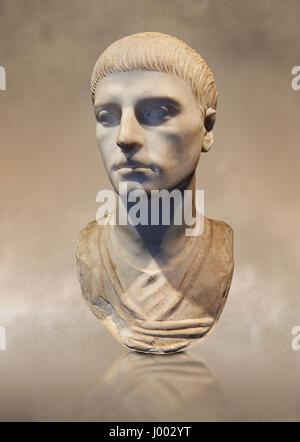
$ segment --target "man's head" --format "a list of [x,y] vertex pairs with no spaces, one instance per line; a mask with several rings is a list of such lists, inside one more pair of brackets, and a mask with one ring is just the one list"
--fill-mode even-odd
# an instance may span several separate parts
[[91,90],[97,122],[97,139],[108,175],[116,191],[120,182],[128,182],[128,190],[141,188],[147,191],[175,188],[194,174],[201,152],[209,150],[213,141],[211,131],[214,123],[217,100],[217,91],[212,74],[205,62],[195,51],[177,38],[163,34],[150,32],[127,36],[109,46],[97,60],[91,79]]

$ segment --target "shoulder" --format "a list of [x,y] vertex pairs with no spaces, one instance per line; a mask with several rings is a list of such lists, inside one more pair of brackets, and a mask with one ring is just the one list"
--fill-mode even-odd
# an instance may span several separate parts
[[230,225],[222,221],[208,218],[206,218],[207,221],[210,225],[211,231],[213,235],[218,237],[221,238],[225,238],[231,241],[233,241],[233,230]]
[[233,261],[234,247],[234,235],[233,230],[230,225],[224,222],[219,220],[211,219],[207,218],[210,228],[211,244],[210,248],[213,255],[217,256],[224,262],[231,266]]
[[77,248],[77,261],[88,261],[94,257],[98,254],[98,239],[103,227],[98,224],[96,219],[85,226],[80,232],[78,237]]
[[96,220],[94,220],[87,224],[79,233],[78,243],[80,243],[86,240],[95,234],[98,230],[99,226]]

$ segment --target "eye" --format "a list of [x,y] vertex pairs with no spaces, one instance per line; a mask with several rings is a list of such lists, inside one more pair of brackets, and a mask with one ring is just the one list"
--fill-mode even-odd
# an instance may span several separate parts
[[104,127],[105,126],[109,127],[118,125],[120,121],[120,115],[119,113],[115,111],[116,112],[105,110],[100,110],[97,114],[96,112],[96,117],[97,121],[101,123]]
[[153,125],[157,125],[161,124],[165,121],[172,116],[171,111],[167,106],[158,104],[152,104],[147,110],[144,114],[144,122],[147,124]]

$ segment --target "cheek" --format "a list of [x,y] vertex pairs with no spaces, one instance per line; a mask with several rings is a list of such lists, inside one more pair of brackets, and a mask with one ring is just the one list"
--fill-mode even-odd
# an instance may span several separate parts
[[100,149],[101,150],[105,149],[111,137],[111,131],[104,130],[102,126],[99,124],[97,124],[96,129],[96,137],[98,145]]
[[198,127],[195,127],[185,133],[182,142],[185,147],[185,151],[186,159],[187,160],[191,162],[198,162],[199,160],[203,143],[204,137],[205,132],[204,127],[199,125]]
[[96,129],[96,135],[97,143],[101,153],[105,165],[108,165],[113,161],[115,149],[114,150],[115,131],[111,129],[107,129],[103,130],[103,129],[104,128],[97,124]]
[[204,129],[200,122],[196,122],[196,124],[185,125],[185,126],[178,124],[174,127],[165,127],[159,129],[148,137],[147,144],[154,160],[158,159],[161,164],[165,164],[169,167],[179,165],[184,169],[188,168],[198,162],[200,155],[203,142],[204,133]]
[[183,155],[186,166],[190,168],[195,168],[199,160],[203,143],[204,138],[205,130],[201,116],[196,111],[195,114],[190,116],[190,118],[185,118],[185,122],[182,122],[183,129],[180,134],[181,136],[181,143],[183,147]]

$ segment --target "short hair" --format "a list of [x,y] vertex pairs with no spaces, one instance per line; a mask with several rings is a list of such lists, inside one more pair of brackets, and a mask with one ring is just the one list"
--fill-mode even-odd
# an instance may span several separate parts
[[99,57],[94,67],[91,79],[91,93],[93,103],[96,88],[99,81],[110,74],[120,72],[135,70],[146,70],[164,72],[171,74],[186,81],[190,85],[196,101],[207,110],[209,108],[216,109],[218,93],[213,75],[203,58],[193,49],[187,44],[173,36],[157,32],[145,32],[126,36],[112,43]]

